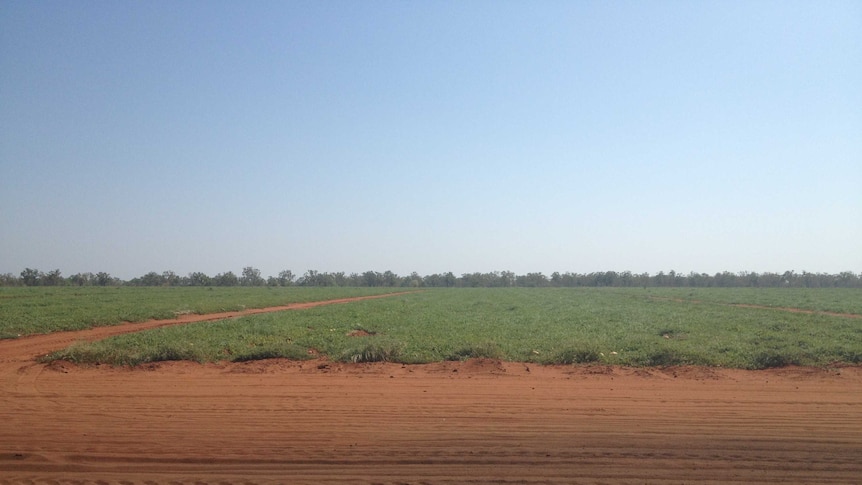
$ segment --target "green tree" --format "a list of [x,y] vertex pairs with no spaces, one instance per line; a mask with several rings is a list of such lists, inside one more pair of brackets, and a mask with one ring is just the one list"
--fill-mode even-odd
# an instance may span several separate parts
[[390,287],[400,286],[400,277],[392,271],[388,270],[383,273],[382,278],[382,282],[383,286]]
[[262,278],[260,270],[249,266],[244,268],[243,267],[242,275],[240,279],[241,286],[263,286],[266,282],[264,278]]
[[415,271],[410,274],[408,286],[412,287],[414,288],[423,286],[423,280],[421,276],[416,272]]
[[193,272],[188,274],[188,284],[191,286],[209,286],[214,283],[212,283],[212,278],[205,274],[201,272]]
[[321,286],[321,277],[320,273],[316,270],[307,270],[302,277],[298,281],[299,286]]
[[41,271],[34,269],[29,268],[25,268],[20,275],[21,282],[26,286],[36,286],[40,284],[41,280],[44,275]]
[[222,274],[217,274],[213,279],[212,283],[217,286],[237,286],[239,282],[238,278],[233,272],[229,271]]
[[168,270],[163,272],[162,275],[163,285],[168,286],[177,286],[180,284],[181,278],[172,271]]
[[450,272],[445,273],[442,278],[443,278],[443,285],[446,287],[453,287],[457,284],[457,279],[454,274],[450,271]]
[[19,278],[15,276],[11,273],[0,274],[0,286],[19,286],[20,282]]
[[519,286],[528,287],[545,287],[549,285],[548,279],[543,273],[539,272],[537,273],[529,273],[525,275],[517,277],[517,282]]
[[137,279],[136,284],[142,286],[161,286],[164,282],[163,276],[153,271],[144,275]]
[[382,286],[383,275],[378,272],[371,271],[367,271],[362,274],[364,286],[373,287]]
[[277,280],[278,286],[290,286],[294,283],[295,277],[291,270],[283,270],[279,272]]
[[44,275],[42,279],[42,285],[47,286],[56,286],[63,285],[65,282],[61,275],[60,269],[56,269],[51,271]]
[[85,273],[77,273],[69,277],[68,279],[71,284],[79,286],[88,286],[93,284],[94,276],[92,273],[87,272]]
[[99,286],[107,286],[113,283],[113,279],[109,273],[103,272],[98,272],[95,277],[95,284]]

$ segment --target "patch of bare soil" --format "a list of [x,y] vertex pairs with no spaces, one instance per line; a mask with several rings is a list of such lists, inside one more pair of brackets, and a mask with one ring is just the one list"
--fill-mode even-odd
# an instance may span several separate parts
[[826,369],[788,368],[758,371],[689,367],[634,369],[609,366],[541,366],[484,359],[421,365],[336,363],[320,358],[303,362],[280,360],[202,365],[188,362],[157,363],[132,369],[106,366],[79,367],[69,363],[37,364],[31,357],[52,350],[65,340],[48,335],[0,344],[0,483],[307,483],[311,484],[382,483],[386,484],[527,483],[686,484],[743,483],[858,483],[862,468],[862,366],[845,366]]

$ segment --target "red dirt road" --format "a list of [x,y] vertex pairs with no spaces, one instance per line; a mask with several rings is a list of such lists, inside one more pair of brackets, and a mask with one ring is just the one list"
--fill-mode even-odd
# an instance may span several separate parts
[[0,484],[13,483],[452,483],[653,483],[861,483],[862,471],[862,367],[827,369],[791,368],[756,372],[705,368],[633,369],[603,367],[547,367],[490,361],[405,366],[392,364],[346,365],[323,361],[291,362],[280,360],[235,364],[164,363],[130,370],[105,367],[81,368],[61,363],[47,366],[33,362],[32,356],[56,348],[58,335],[0,342]]

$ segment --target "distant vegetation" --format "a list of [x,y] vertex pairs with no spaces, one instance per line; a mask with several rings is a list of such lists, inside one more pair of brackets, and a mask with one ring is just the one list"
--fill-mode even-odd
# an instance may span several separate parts
[[[166,360],[221,361],[244,361],[267,358],[307,359],[321,354],[346,363],[382,361],[416,363],[483,357],[541,364],[567,364],[590,363],[637,366],[700,365],[758,369],[791,365],[826,366],[837,362],[862,363],[862,318],[821,313],[800,313],[779,309],[784,306],[862,313],[862,292],[857,289],[651,289],[631,288],[465,289],[433,290],[298,311],[263,314],[226,321],[193,324],[124,335],[92,343],[81,343],[47,357],[82,363],[130,365]],[[731,303],[762,305],[775,308],[731,307]]]
[[725,272],[710,274],[693,272],[683,274],[672,271],[654,274],[610,271],[589,273],[555,272],[548,276],[540,272],[517,275],[510,271],[498,271],[486,273],[465,273],[458,276],[450,272],[422,276],[415,272],[405,276],[388,271],[383,272],[369,271],[357,273],[307,271],[298,278],[291,270],[283,270],[276,276],[263,277],[258,269],[246,266],[238,276],[231,271],[210,276],[200,272],[193,272],[181,277],[172,271],[151,272],[124,282],[104,272],[75,274],[64,278],[58,268],[45,274],[37,269],[25,268],[18,277],[10,273],[0,274],[0,286],[201,286],[205,287],[262,286],[278,287],[297,286],[326,287],[596,287],[757,287],[761,288],[780,287],[803,288],[862,288],[862,275],[847,271],[835,274],[787,271],[783,273]]

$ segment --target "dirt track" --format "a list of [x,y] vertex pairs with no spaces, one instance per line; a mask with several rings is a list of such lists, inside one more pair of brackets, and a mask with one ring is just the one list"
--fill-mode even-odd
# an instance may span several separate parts
[[131,370],[106,367],[79,368],[62,363],[44,367],[31,358],[83,336],[50,335],[0,342],[0,483],[665,483],[860,483],[862,468],[862,368],[809,369],[797,368],[755,372],[696,368],[645,370],[603,367],[546,367],[490,361],[403,366],[390,364],[344,365],[321,361],[305,362],[269,361],[235,364],[165,363]]

